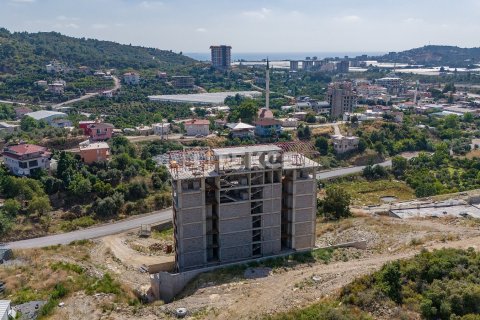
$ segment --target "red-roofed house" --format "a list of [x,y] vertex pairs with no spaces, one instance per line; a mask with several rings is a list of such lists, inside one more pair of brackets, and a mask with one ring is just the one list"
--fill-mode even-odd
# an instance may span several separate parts
[[189,136],[193,136],[200,135],[205,136],[209,135],[209,129],[210,121],[208,120],[195,119],[188,121],[184,122],[184,124],[186,131],[186,135]]
[[18,107],[14,109],[16,114],[17,119],[18,119],[22,118],[25,114],[33,112],[31,111],[33,110],[27,107]]
[[87,129],[86,134],[90,135],[90,140],[95,141],[102,141],[110,139],[112,136],[114,127],[112,124],[106,123],[95,123],[87,126]]
[[88,120],[84,121],[79,121],[79,128],[82,129],[85,135],[89,135],[89,133],[88,126],[89,126],[96,123],[96,121],[91,120]]
[[48,170],[50,167],[50,161],[51,153],[44,147],[31,144],[19,144],[17,145],[9,146],[4,148],[3,151],[4,162],[8,169],[14,174],[20,176],[27,176],[31,174],[34,169],[44,169]]

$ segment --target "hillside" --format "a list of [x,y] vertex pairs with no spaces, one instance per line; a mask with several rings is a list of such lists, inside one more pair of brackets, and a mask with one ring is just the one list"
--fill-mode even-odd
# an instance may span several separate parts
[[12,33],[5,29],[0,27],[0,72],[15,74],[42,68],[52,59],[56,59],[72,67],[84,65],[93,68],[113,68],[124,69],[128,68],[137,69],[160,68],[169,69],[176,66],[191,64],[195,62],[193,59],[170,51],[129,45],[124,45],[109,41],[103,41],[91,39],[69,37],[55,32],[42,32],[36,33],[18,32]]
[[401,52],[391,52],[385,55],[378,57],[374,57],[379,61],[384,61],[402,63],[417,64],[431,66],[468,67],[480,63],[480,48],[463,48],[452,46],[430,45]]

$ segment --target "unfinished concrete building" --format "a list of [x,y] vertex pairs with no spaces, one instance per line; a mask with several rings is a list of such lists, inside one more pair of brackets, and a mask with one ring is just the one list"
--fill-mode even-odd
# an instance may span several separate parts
[[275,145],[259,145],[255,146],[213,149],[195,149],[171,153],[169,169],[172,181],[173,203],[173,216],[176,256],[176,272],[180,272],[279,254],[286,252],[306,250],[313,248],[315,244],[316,192],[316,171],[318,164],[297,152],[289,152]]

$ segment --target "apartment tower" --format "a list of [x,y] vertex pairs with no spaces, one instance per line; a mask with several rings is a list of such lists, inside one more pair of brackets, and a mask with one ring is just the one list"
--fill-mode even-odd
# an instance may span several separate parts
[[344,81],[346,82],[338,82],[332,83],[328,86],[327,97],[328,102],[331,108],[331,118],[337,118],[348,112],[352,113],[357,103],[357,93],[353,89],[353,84],[350,82]]
[[229,69],[231,64],[231,46],[221,45],[217,46],[210,46],[211,54],[211,59],[212,65],[214,68],[221,69]]

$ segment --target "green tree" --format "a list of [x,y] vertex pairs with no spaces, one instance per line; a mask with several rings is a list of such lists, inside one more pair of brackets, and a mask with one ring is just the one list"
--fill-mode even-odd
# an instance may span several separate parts
[[21,208],[21,205],[17,200],[13,199],[6,199],[3,206],[1,211],[7,216],[10,217],[15,217],[19,212]]
[[326,194],[325,198],[321,201],[320,206],[320,210],[327,219],[332,220],[337,220],[351,216],[350,209],[350,205],[351,197],[349,193],[343,189],[337,186],[333,186],[326,189]]
[[377,141],[374,146],[375,151],[379,154],[381,155],[385,154],[386,150],[385,146],[382,142],[378,141]]
[[63,150],[60,154],[56,173],[57,177],[63,181],[65,187],[68,188],[75,174],[77,173],[79,164],[72,154],[64,151]]
[[474,117],[472,113],[468,112],[463,115],[463,120],[468,123],[472,123],[474,121]]
[[31,215],[33,214],[42,215],[47,212],[51,210],[52,208],[50,204],[48,197],[44,196],[40,197],[35,197],[31,200],[29,202],[27,209],[27,213]]
[[233,109],[230,116],[230,121],[237,121],[240,119],[245,123],[252,123],[256,117],[258,109],[258,107],[254,100],[247,100],[243,102],[237,107],[233,107]]
[[112,196],[101,199],[97,199],[93,205],[93,209],[97,216],[101,218],[105,218],[110,217],[118,213],[124,203],[124,198],[121,193],[115,192]]
[[383,267],[378,276],[378,280],[380,284],[381,289],[389,298],[398,303],[401,303],[402,298],[401,289],[402,291],[400,266],[398,262],[389,263]]
[[406,158],[400,156],[396,156],[392,158],[392,172],[397,179],[403,178],[408,167],[408,162]]
[[34,129],[38,128],[38,122],[34,119],[33,118],[28,116],[24,116],[21,120],[20,125],[21,130],[24,131],[29,132],[33,130]]
[[148,189],[146,183],[142,181],[135,181],[128,185],[127,194],[127,200],[136,200],[145,198],[148,194]]
[[0,212],[0,236],[3,236],[10,231],[13,224],[13,218],[8,216],[2,212]]
[[315,113],[309,112],[305,117],[305,121],[308,123],[315,123],[316,121],[316,117]]
[[367,145],[368,146],[366,141],[364,140],[366,139],[360,138],[359,141],[358,146],[358,150],[361,154],[362,153],[367,149]]
[[327,155],[328,153],[328,148],[329,142],[328,144],[328,139],[322,136],[321,137],[317,137],[315,141],[315,146],[322,156],[323,155]]
[[80,174],[76,174],[70,184],[68,188],[69,192],[73,195],[80,198],[86,195],[91,192],[92,188],[92,187],[91,183],[89,179],[85,178]]

